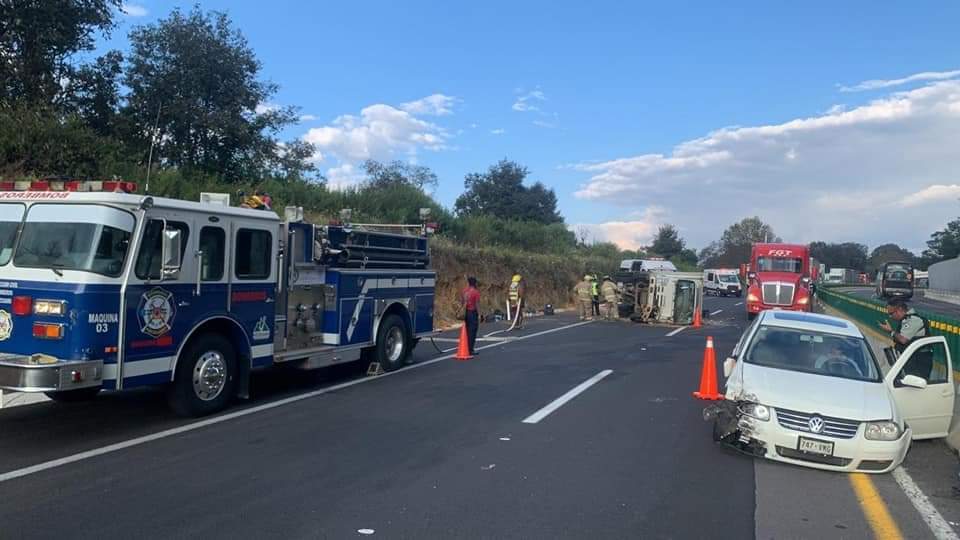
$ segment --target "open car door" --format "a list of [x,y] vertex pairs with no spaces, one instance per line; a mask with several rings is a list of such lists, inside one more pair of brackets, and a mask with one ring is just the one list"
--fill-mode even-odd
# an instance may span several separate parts
[[940,336],[917,339],[902,353],[885,377],[885,381],[893,396],[896,404],[907,425],[912,429],[914,439],[925,439],[947,437],[952,417],[955,395],[952,362],[945,338]]

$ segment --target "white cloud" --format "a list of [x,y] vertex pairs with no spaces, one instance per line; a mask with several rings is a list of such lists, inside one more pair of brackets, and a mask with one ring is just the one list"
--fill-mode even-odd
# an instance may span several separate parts
[[358,116],[344,115],[337,118],[329,125],[310,129],[304,136],[304,140],[313,144],[325,155],[334,157],[343,162],[354,162],[370,159],[384,160],[394,158],[397,153],[413,156],[419,149],[442,150],[446,148],[446,144],[449,136],[443,128],[418,118],[410,113],[385,104],[376,104],[363,108]]
[[363,173],[353,164],[347,163],[339,166],[328,168],[325,174],[328,186],[333,189],[342,189],[355,186],[359,184],[363,181],[364,177]]
[[318,120],[316,116],[311,114],[304,114],[299,117],[300,122],[306,122]]
[[125,14],[131,17],[144,17],[149,14],[148,10],[143,6],[137,4],[123,3],[121,9]]
[[725,128],[677,145],[670,154],[644,154],[596,163],[581,163],[576,169],[591,174],[575,196],[630,207],[663,204],[689,231],[687,241],[698,247],[718,238],[726,226],[742,218],[757,215],[773,225],[779,236],[792,240],[853,240],[874,244],[893,241],[906,245],[921,245],[928,235],[954,217],[957,209],[923,206],[919,203],[953,197],[960,156],[955,143],[960,137],[960,81],[943,81],[909,91],[895,93],[849,110],[837,109],[827,113],[771,125]]
[[911,207],[938,202],[949,202],[957,204],[960,199],[960,185],[954,184],[947,185],[939,184],[935,184],[927,187],[915,193],[909,195],[903,199],[901,205],[905,207]]
[[453,114],[453,108],[458,100],[457,98],[437,93],[417,100],[401,104],[400,108],[405,111],[415,115],[430,115],[441,116]]
[[571,225],[569,229],[579,235],[585,234],[587,242],[612,242],[622,249],[636,250],[649,245],[656,233],[659,226],[662,222],[662,209],[655,207],[651,207],[640,213],[632,213],[631,217],[635,216],[639,219],[626,221],[613,221],[595,224],[587,224],[583,223]]
[[558,126],[554,123],[548,122],[540,120],[535,120],[531,122],[535,126],[544,128],[549,129],[553,129],[557,127]]
[[507,132],[506,131],[506,130],[501,128],[497,128],[490,131],[491,134],[496,135],[501,135]]
[[547,100],[546,96],[541,90],[537,89],[523,94],[518,97],[512,106],[512,110],[520,112],[535,112],[540,111],[540,107],[531,102],[542,102]]
[[266,113],[275,111],[279,109],[279,105],[272,103],[268,103],[264,102],[266,103],[261,103],[256,106],[254,112],[259,115],[265,114]]
[[923,72],[910,75],[906,77],[896,79],[884,80],[877,79],[864,81],[852,86],[840,86],[841,92],[856,92],[888,88],[921,81],[934,81],[954,79],[960,76],[960,70],[951,70],[953,71],[933,72]]

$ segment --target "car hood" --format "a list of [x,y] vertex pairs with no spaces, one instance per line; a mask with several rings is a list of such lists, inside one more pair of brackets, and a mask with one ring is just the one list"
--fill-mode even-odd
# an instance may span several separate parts
[[769,406],[839,418],[864,421],[889,419],[893,418],[893,408],[890,394],[883,383],[874,383],[772,368],[745,363],[742,372],[742,391],[749,399]]

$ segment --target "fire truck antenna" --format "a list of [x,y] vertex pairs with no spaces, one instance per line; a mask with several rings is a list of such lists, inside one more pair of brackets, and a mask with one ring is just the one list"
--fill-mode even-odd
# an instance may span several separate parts
[[162,100],[158,106],[158,110],[151,138],[151,144],[148,156],[148,161],[144,193],[149,195],[149,184],[152,165],[152,159],[154,147],[156,143],[156,140],[159,129],[159,122],[162,106]]

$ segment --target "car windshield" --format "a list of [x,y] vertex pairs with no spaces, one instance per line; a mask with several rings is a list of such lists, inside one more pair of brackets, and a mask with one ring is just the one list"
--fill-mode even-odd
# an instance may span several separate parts
[[32,267],[89,271],[110,276],[118,276],[121,272],[134,224],[134,217],[127,212],[99,205],[66,205],[36,204],[29,208],[14,258],[14,264],[20,267]]
[[880,374],[876,361],[865,340],[860,338],[764,325],[758,329],[745,355],[745,362],[753,364],[774,368],[848,379],[876,382],[880,382]]
[[779,272],[802,273],[802,259],[798,258],[766,257],[758,257],[757,262],[757,269],[761,272]]
[[727,274],[729,275],[720,275],[719,278],[720,282],[727,283],[738,283],[740,279],[736,276]]
[[888,264],[886,267],[886,278],[890,280],[906,281],[908,275],[911,271],[910,266],[905,264]]
[[11,260],[15,240],[18,227],[22,219],[25,207],[21,204],[0,204],[0,266],[6,265]]

